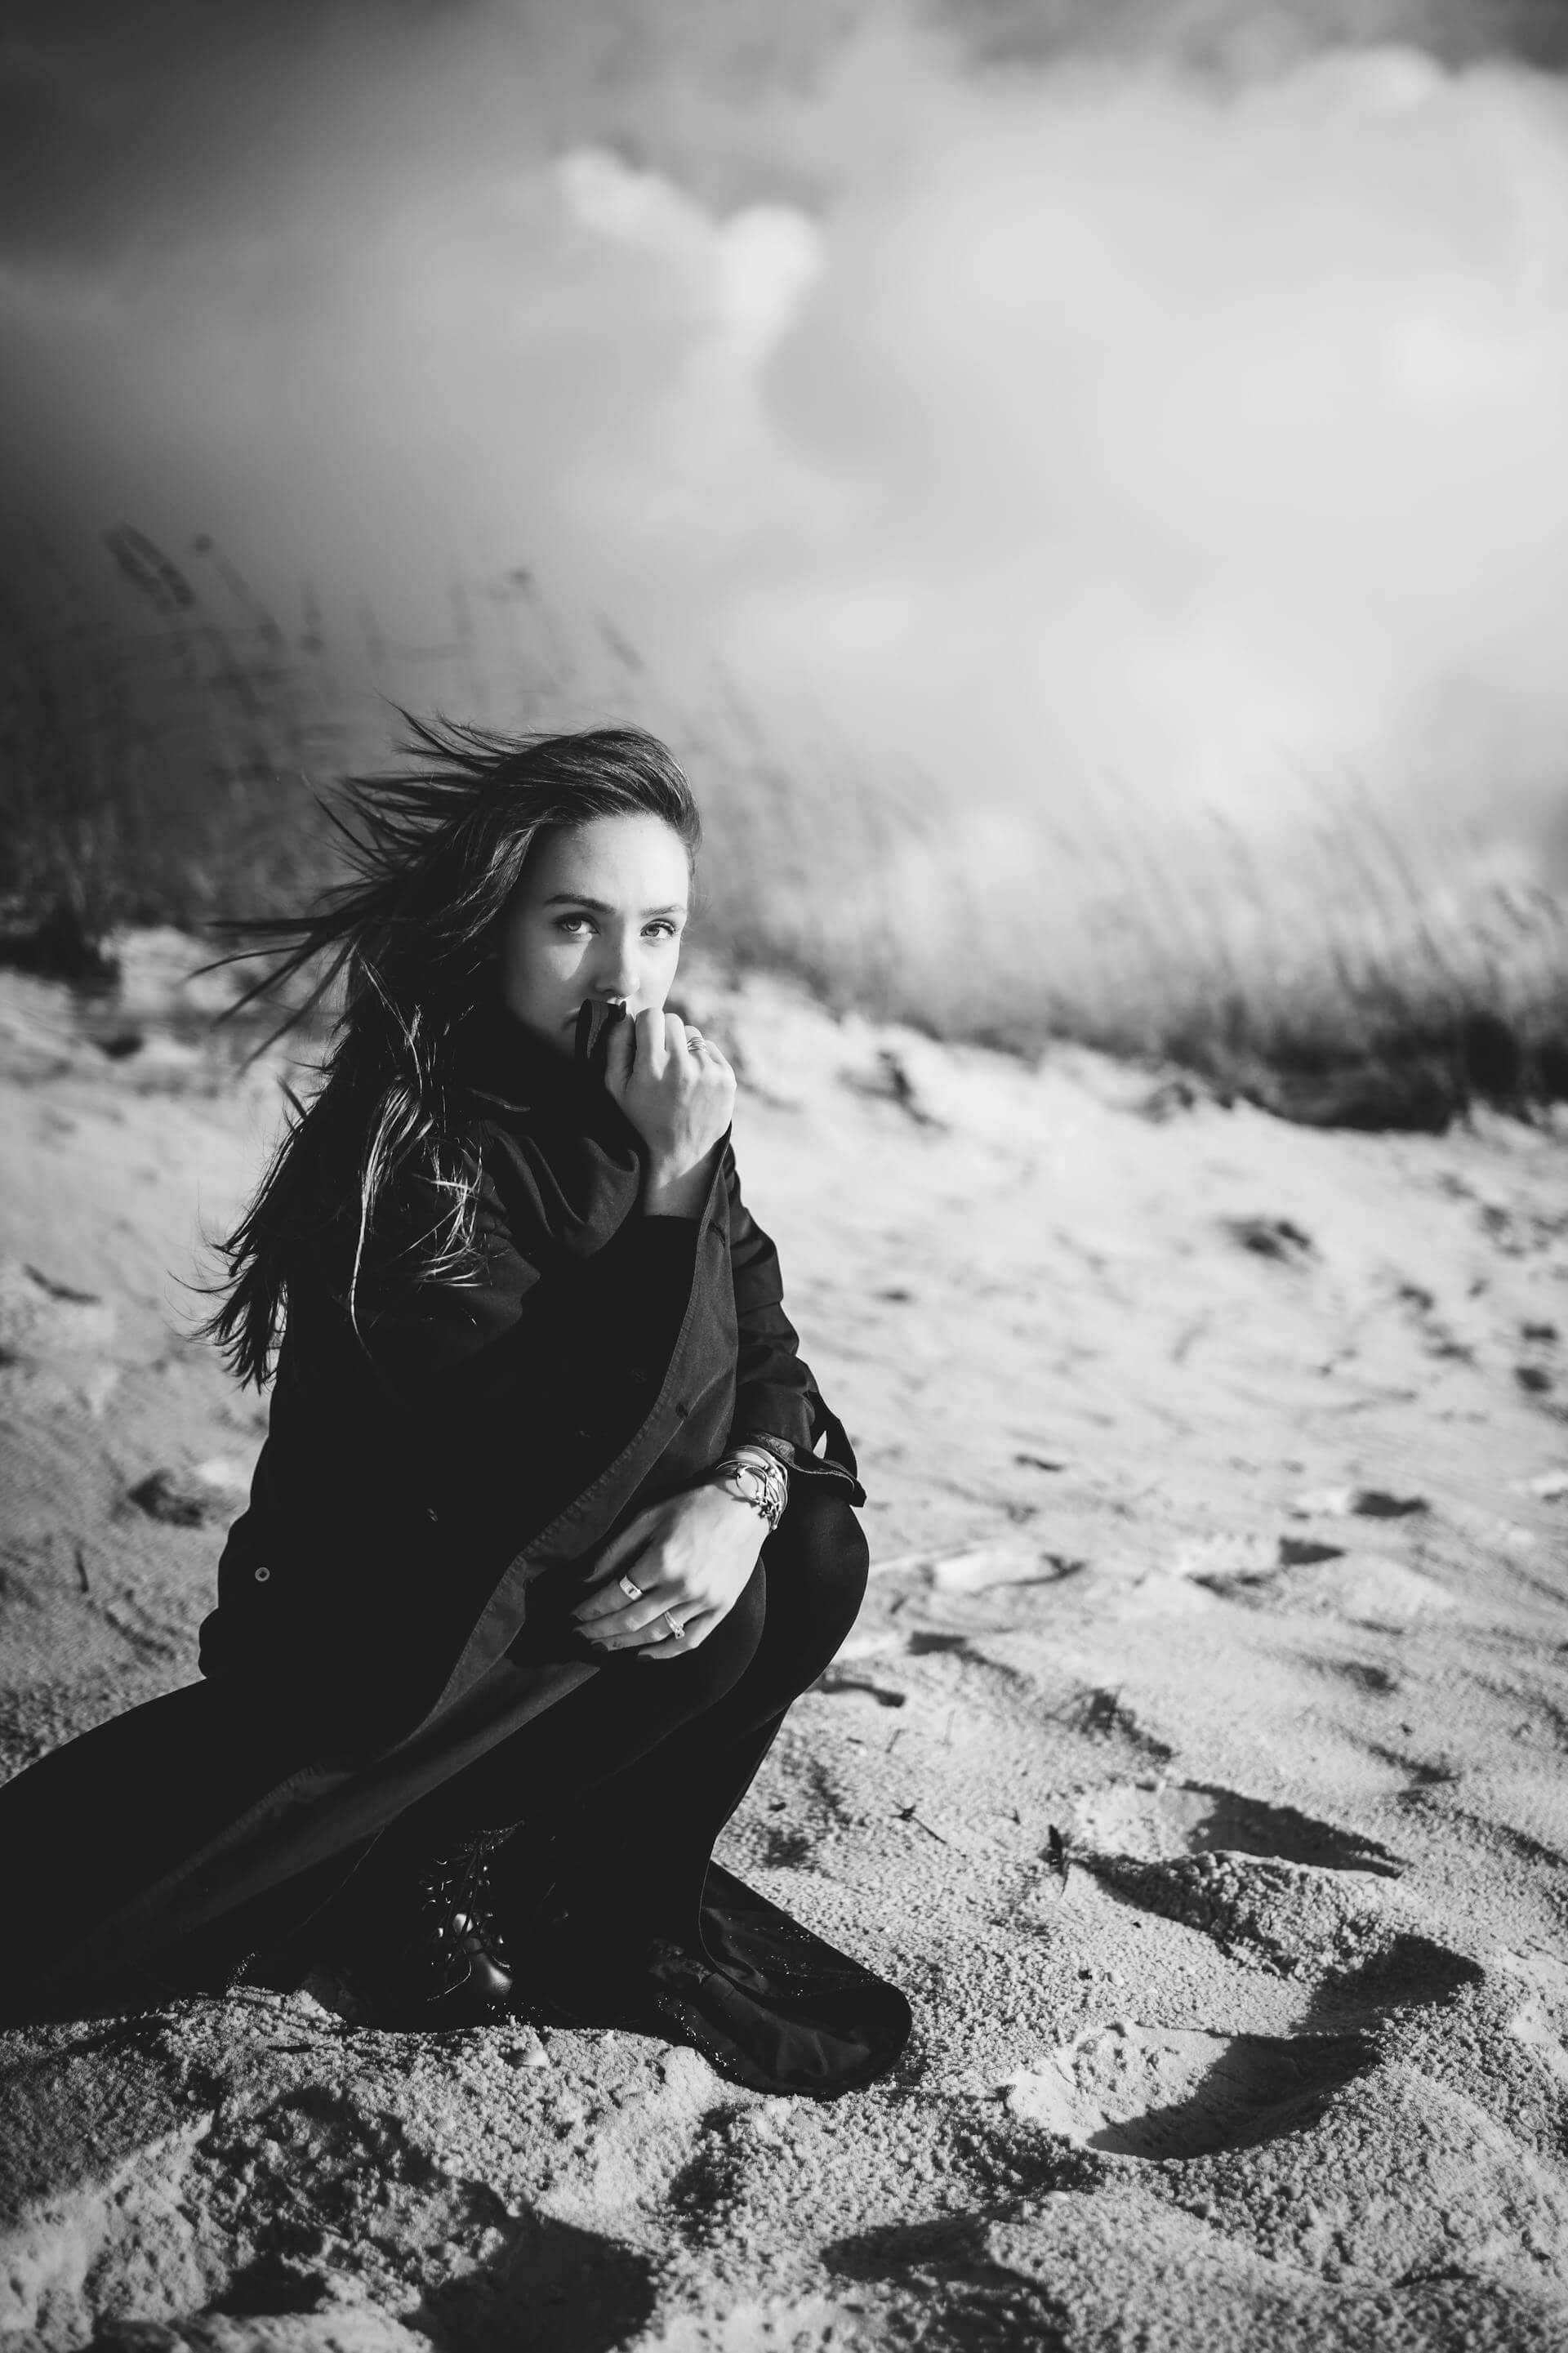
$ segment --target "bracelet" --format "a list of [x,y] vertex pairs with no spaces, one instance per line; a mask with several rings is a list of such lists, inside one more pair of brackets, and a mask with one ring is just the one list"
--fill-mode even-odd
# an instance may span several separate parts
[[743,1436],[732,1439],[728,1451],[731,1452],[743,1452],[749,1450],[765,1451],[781,1462],[787,1472],[795,1464],[797,1451],[793,1442],[765,1431],[747,1431]]
[[777,1530],[787,1503],[788,1473],[780,1461],[762,1447],[733,1451],[722,1457],[708,1474],[707,1482],[718,1484],[727,1493],[761,1511],[771,1533]]
[[787,1499],[789,1474],[794,1456],[784,1457],[774,1451],[774,1442],[758,1435],[732,1440],[721,1459],[724,1462],[738,1461],[754,1467],[767,1482],[781,1482],[783,1494]]

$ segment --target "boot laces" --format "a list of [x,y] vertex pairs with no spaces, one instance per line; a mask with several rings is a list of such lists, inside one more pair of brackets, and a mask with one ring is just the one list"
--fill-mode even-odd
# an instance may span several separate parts
[[504,1841],[506,1832],[482,1832],[449,1854],[432,1858],[421,1876],[421,1895],[438,1937],[449,1936],[459,1944],[470,1939],[479,1942],[496,1962],[506,1967],[505,1940],[497,1916],[495,1894],[490,1875],[490,1858]]

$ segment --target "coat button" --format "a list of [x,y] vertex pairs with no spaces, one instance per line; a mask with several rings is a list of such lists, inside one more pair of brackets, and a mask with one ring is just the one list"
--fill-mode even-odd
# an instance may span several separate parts
[[256,1567],[253,1573],[255,1581],[259,1584],[267,1582],[271,1574],[270,1568],[263,1564]]

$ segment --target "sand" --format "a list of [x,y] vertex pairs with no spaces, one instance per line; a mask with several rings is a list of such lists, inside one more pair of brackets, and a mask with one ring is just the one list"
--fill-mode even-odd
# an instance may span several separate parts
[[[228,2353],[522,2347],[554,2353],[876,2348],[1560,2348],[1568,2343],[1568,1135],[1488,1119],[1446,1138],[1318,1134],[1213,1102],[1187,1083],[1063,1049],[1038,1068],[829,1015],[778,982],[692,982],[689,1008],[740,1056],[737,1147],[749,1198],[778,1241],[806,1355],[860,1449],[876,1577],[841,1660],[798,1705],[722,1852],[743,1876],[907,1987],[919,2021],[906,2061],[883,2085],[828,2107],[740,2092],[689,2051],[624,2033],[495,2029],[426,2042],[353,2028],[330,1984],[7,2036],[0,2347],[191,2346]],[[163,934],[132,942],[126,997],[83,1029],[62,993],[10,976],[0,985],[0,1431],[5,1450],[3,1761],[10,1770],[57,1739],[194,1673],[194,1635],[264,1420],[189,1336],[195,1242],[243,1198],[279,1109],[277,1057],[240,1078],[195,1034],[182,944]]]

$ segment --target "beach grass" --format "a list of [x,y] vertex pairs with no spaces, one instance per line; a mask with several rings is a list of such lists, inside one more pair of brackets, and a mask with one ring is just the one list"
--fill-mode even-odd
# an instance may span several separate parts
[[[1317,1124],[1439,1129],[1479,1102],[1524,1116],[1568,1098],[1568,914],[1539,879],[1480,839],[1436,839],[1387,816],[1364,792],[1325,797],[1312,823],[1260,841],[1212,817],[1086,807],[1070,823],[1033,811],[964,808],[922,776],[879,775],[840,745],[784,753],[738,691],[719,683],[701,710],[668,708],[633,648],[602,621],[597,668],[584,664],[528,573],[452,596],[450,637],[438,646],[393,648],[364,605],[345,644],[331,641],[308,588],[296,620],[281,623],[210,541],[180,562],[127,526],[107,539],[118,606],[41,560],[0,593],[0,953],[90,987],[112,985],[114,934],[128,924],[171,923],[198,934],[217,921],[294,908],[334,871],[331,782],[360,765],[384,765],[398,733],[398,702],[528,729],[637,720],[670,739],[698,784],[708,832],[696,939],[730,965],[787,970],[830,1004],[1028,1056],[1064,1038],[1185,1073],[1201,1088]],[[475,626],[480,603],[506,624],[503,660]]]

